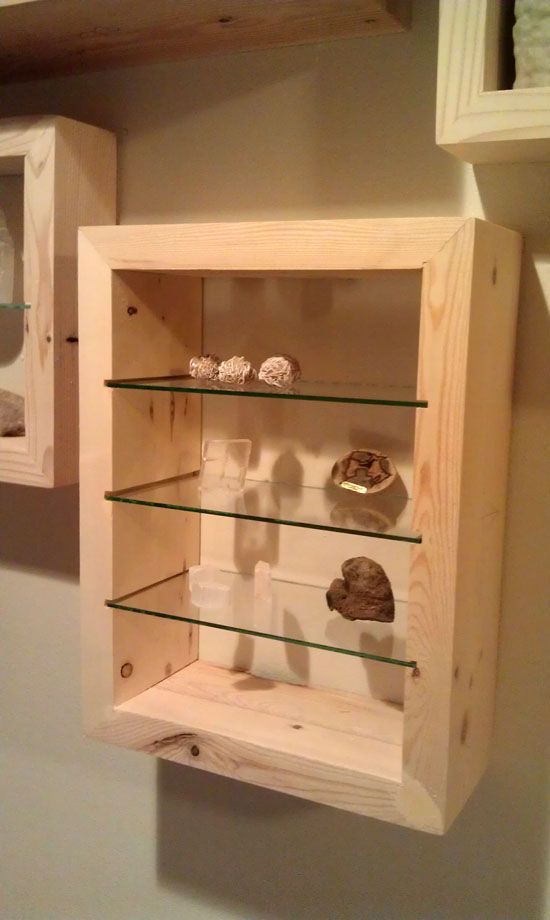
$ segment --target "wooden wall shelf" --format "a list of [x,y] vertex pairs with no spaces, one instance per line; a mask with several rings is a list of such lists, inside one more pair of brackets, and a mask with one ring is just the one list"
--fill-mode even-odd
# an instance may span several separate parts
[[[87,732],[104,741],[355,812],[434,833],[443,833],[463,806],[485,768],[489,753],[494,697],[513,356],[521,245],[518,234],[474,218],[314,221],[86,228],[80,234],[79,300],[81,347],[81,578],[84,649],[84,707]],[[266,421],[313,410],[302,401],[191,394],[169,385],[159,390],[143,386],[144,379],[186,374],[190,356],[202,350],[211,308],[223,341],[241,306],[246,317],[261,313],[262,284],[288,300],[296,284],[313,285],[298,309],[313,310],[316,330],[333,299],[412,274],[421,282],[420,302],[413,301],[418,331],[416,406],[315,404],[318,413],[332,412],[332,434],[341,412],[361,412],[362,430],[397,413],[411,413],[414,446],[411,529],[405,541],[380,540],[375,532],[353,538],[334,533],[329,518],[315,517],[319,535],[307,529],[307,540],[328,541],[331,560],[339,559],[338,539],[359,539],[366,555],[402,563],[407,595],[397,606],[407,629],[402,651],[376,639],[368,646],[357,623],[345,623],[346,633],[332,633],[322,585],[276,584],[288,603],[280,632],[263,639],[249,626],[250,576],[238,565],[243,546],[229,547],[235,585],[234,622],[208,610],[208,626],[188,598],[186,569],[203,558],[204,527],[222,527],[196,499],[182,498],[176,482],[197,469],[213,403],[222,404],[225,437],[236,437],[231,424],[253,403],[255,427],[262,423],[272,444],[277,435]],[[225,666],[205,652],[212,630],[225,638],[234,631],[246,658],[252,641],[264,650],[287,648],[289,655],[326,656],[324,671],[301,669],[301,679],[291,684],[264,664]],[[296,509],[263,516],[253,495],[244,526],[268,528],[276,541],[312,521]],[[402,702],[390,702],[365,681],[365,666],[402,678]],[[360,668],[361,692],[352,692],[335,678],[338,668]],[[397,367],[391,355],[398,324],[393,314],[384,334],[386,371]],[[360,298],[360,327],[372,341],[374,320]],[[239,300],[215,306],[220,287]],[[263,325],[244,321],[256,337]],[[268,498],[275,509],[279,500],[276,488]],[[336,345],[347,348],[343,329]],[[305,490],[295,483],[294,498]]]
[[499,0],[444,0],[440,6],[436,141],[438,145],[460,158],[472,163],[550,160],[550,86],[545,88],[503,89],[504,56],[502,34],[506,15],[509,5]]
[[411,0],[267,0],[195,0],[188,2],[169,0],[85,0],[16,0],[0,8],[0,77],[3,81],[28,79],[165,60],[173,60],[214,53],[225,53],[401,31],[408,26]]
[[[77,302],[77,229],[83,223],[111,224],[116,218],[116,149],[114,136],[103,130],[61,117],[8,119],[0,122],[0,176],[22,177],[21,212],[18,225],[22,225],[23,272],[20,310],[0,310],[14,322],[22,314],[21,384],[19,396],[24,396],[24,436],[0,437],[0,481],[48,487],[78,482],[78,325]],[[2,382],[4,368],[0,365],[0,388],[9,389]]]

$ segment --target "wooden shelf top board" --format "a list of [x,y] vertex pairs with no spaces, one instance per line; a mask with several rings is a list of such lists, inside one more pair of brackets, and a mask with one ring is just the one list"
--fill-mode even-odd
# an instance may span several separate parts
[[11,0],[0,4],[0,79],[15,81],[122,66],[249,50],[403,31],[409,23],[410,0],[175,0],[85,0]]

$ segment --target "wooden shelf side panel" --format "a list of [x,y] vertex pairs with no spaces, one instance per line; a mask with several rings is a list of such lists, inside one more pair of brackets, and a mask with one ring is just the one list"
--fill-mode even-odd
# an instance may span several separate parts
[[[79,249],[79,319],[82,348],[80,372],[81,544],[81,594],[83,633],[84,713],[88,730],[110,716],[113,705],[138,694],[197,657],[197,634],[184,623],[164,623],[156,619],[120,613],[113,615],[104,607],[104,600],[138,588],[150,577],[152,581],[180,572],[185,562],[192,565],[198,558],[199,537],[197,521],[190,515],[188,521],[155,509],[138,518],[104,501],[105,491],[114,489],[128,475],[125,463],[133,456],[133,471],[142,441],[159,446],[167,433],[165,415],[148,411],[135,413],[113,399],[113,393],[103,382],[120,371],[151,369],[151,353],[158,365],[173,358],[175,350],[182,365],[201,344],[202,287],[200,279],[180,279],[177,303],[171,300],[170,280],[144,271],[137,276],[113,273],[82,231]],[[185,434],[192,447],[179,446],[191,469],[195,469],[200,448],[200,414],[190,414]],[[180,338],[168,336],[164,328],[170,310],[181,311]],[[151,477],[155,477],[155,451],[145,451]],[[179,457],[178,446],[172,438],[171,457]],[[125,421],[121,431],[118,423],[123,413]]]
[[78,228],[84,224],[108,225],[116,219],[116,137],[103,130],[67,119],[58,119],[55,143],[55,193],[53,201],[53,275],[55,304],[52,331],[54,354],[54,478],[56,486],[78,481],[78,340],[78,319],[77,266]]
[[453,638],[453,691],[451,700],[446,824],[450,823],[459,812],[487,766],[492,738],[501,595],[501,575],[506,507],[514,361],[522,240],[519,234],[477,219],[474,223],[474,234],[467,377],[465,396],[457,565],[456,610]]
[[409,638],[407,654],[418,662],[419,674],[406,683],[403,808],[445,830],[463,805],[486,766],[492,726],[501,559],[511,398],[511,381],[521,246],[519,234],[471,219],[426,267],[423,287],[418,391],[428,400],[428,409],[418,414],[415,450],[414,525],[423,533],[423,543],[412,550],[409,605]]

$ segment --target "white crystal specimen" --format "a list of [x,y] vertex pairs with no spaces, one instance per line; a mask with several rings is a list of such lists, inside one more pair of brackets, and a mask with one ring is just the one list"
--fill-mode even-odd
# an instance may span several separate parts
[[188,568],[188,580],[191,587],[201,581],[208,580],[214,580],[219,573],[219,570],[212,566],[206,565],[195,565]]
[[228,607],[231,599],[231,587],[219,570],[211,566],[193,566],[189,568],[188,577],[191,594],[192,605],[205,609],[219,609]]
[[550,3],[546,0],[515,0],[515,15],[516,21],[513,28],[514,52],[516,67],[516,79],[513,88],[550,87]]
[[221,362],[218,369],[218,375],[220,382],[237,384],[241,385],[257,378],[257,372],[249,361],[242,356],[234,356]]
[[248,468],[252,444],[249,439],[237,439],[235,440],[206,440],[203,446],[199,486],[202,491],[213,491],[220,490],[227,493],[238,493],[243,491]]
[[208,354],[192,357],[190,361],[189,372],[191,377],[201,380],[217,380],[220,361],[219,356],[212,354]]
[[256,565],[254,572],[254,603],[255,617],[259,624],[263,619],[264,629],[267,624],[266,618],[271,616],[273,605],[273,598],[271,578],[271,568],[268,562],[259,560]]
[[0,227],[0,303],[12,303],[14,295],[14,273],[15,253],[13,241],[6,227]]
[[265,360],[262,364],[259,371],[259,379],[269,385],[279,388],[284,388],[290,386],[301,377],[301,369],[297,359],[289,355],[275,355]]

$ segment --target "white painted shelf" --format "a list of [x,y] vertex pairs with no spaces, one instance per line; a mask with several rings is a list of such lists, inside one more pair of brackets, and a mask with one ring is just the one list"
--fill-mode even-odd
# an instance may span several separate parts
[[515,161],[550,161],[550,87],[510,89],[503,88],[503,28],[511,26],[504,19],[508,5],[500,0],[442,0],[440,7],[436,143],[456,156],[472,163]]

